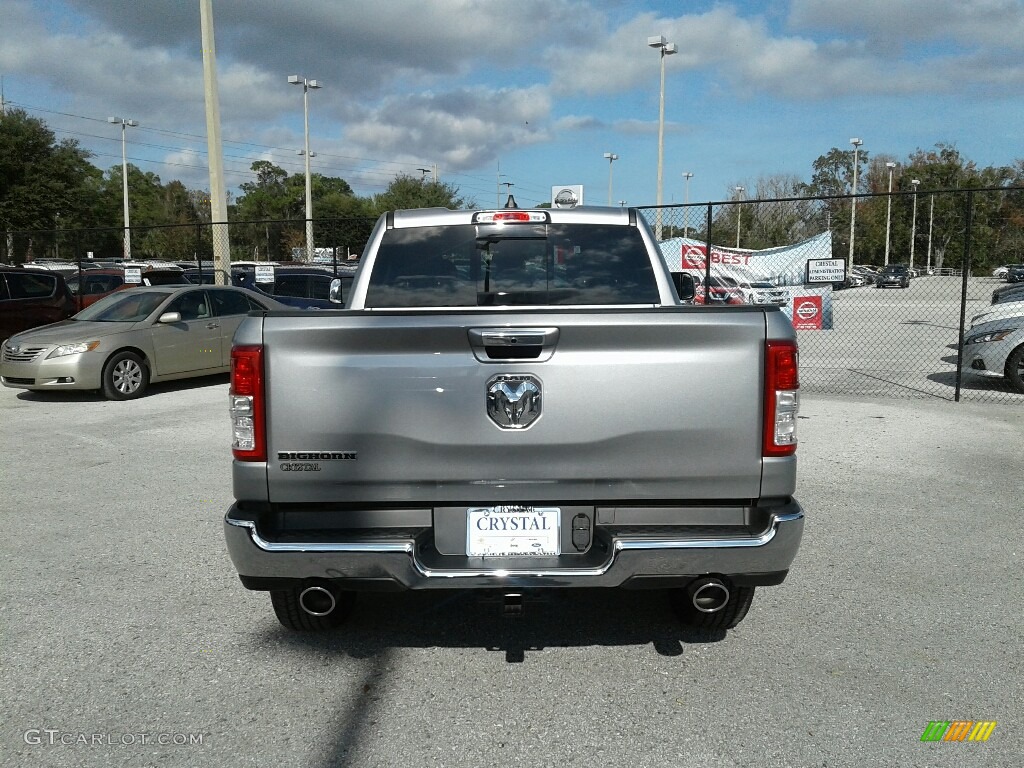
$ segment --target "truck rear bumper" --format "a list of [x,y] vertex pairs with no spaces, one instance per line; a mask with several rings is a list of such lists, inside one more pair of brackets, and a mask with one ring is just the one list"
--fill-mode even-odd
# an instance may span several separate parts
[[657,535],[598,531],[594,546],[585,558],[570,567],[560,558],[502,559],[499,563],[488,559],[439,555],[430,545],[430,533],[350,538],[346,541],[322,540],[311,536],[303,542],[290,537],[276,540],[260,531],[257,519],[233,506],[225,516],[224,526],[228,552],[244,584],[251,589],[275,589],[297,580],[339,580],[341,588],[378,590],[454,588],[640,587],[675,586],[702,574],[728,575],[735,583],[754,586],[781,583],[800,546],[805,512],[794,499],[784,506],[773,509],[763,530],[705,530],[684,535]]

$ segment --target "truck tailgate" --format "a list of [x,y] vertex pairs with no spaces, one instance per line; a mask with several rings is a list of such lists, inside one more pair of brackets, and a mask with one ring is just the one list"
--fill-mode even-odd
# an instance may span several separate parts
[[[765,315],[761,309],[670,308],[637,310],[437,311],[270,313],[262,320],[267,393],[268,500],[283,503],[427,504],[448,502],[533,503],[568,499],[602,501],[752,499],[760,496]],[[541,415],[525,429],[502,428],[487,413],[488,384],[501,375],[531,375],[540,387]],[[556,340],[540,358],[493,360],[472,345],[473,332],[544,329]]]

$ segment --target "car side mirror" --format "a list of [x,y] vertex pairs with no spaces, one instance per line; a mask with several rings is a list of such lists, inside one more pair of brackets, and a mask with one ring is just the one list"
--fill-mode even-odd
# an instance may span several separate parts
[[686,302],[693,301],[696,291],[695,284],[693,276],[687,273],[672,273],[672,277],[680,300]]
[[182,318],[180,312],[165,312],[159,317],[158,322],[164,324],[172,324],[181,322]]
[[344,299],[342,293],[342,280],[339,278],[333,278],[330,284],[329,291],[329,301],[332,303],[342,305],[344,304]]

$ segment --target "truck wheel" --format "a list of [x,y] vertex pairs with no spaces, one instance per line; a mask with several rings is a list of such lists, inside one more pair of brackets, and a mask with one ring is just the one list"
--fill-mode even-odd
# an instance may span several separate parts
[[128,351],[122,351],[112,356],[104,366],[101,378],[103,395],[109,400],[126,400],[140,397],[145,391],[149,382],[149,370],[143,360],[135,353]]
[[755,587],[743,587],[729,586],[729,596],[725,606],[719,610],[710,613],[701,610],[694,605],[694,591],[709,580],[698,579],[687,587],[676,591],[673,599],[675,611],[682,622],[691,627],[701,629],[731,629],[737,626],[745,617],[751,605],[755,591]]
[[1024,392],[1024,346],[1021,346],[1016,349],[1008,356],[1005,368],[1005,374],[1008,381],[1014,389],[1020,392]]
[[[316,585],[312,588],[306,586],[283,590],[272,590],[270,594],[273,607],[279,622],[288,629],[301,632],[333,629],[343,624],[349,617],[355,605],[355,593],[338,589],[327,585]],[[316,613],[311,613],[303,608],[304,604]],[[310,589],[318,589],[318,594],[311,594]]]

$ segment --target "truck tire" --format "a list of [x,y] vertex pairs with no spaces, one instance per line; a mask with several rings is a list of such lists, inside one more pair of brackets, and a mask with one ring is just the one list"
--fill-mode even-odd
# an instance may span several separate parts
[[675,610],[682,623],[697,629],[731,629],[737,626],[745,617],[751,605],[755,591],[755,587],[741,587],[731,586],[729,600],[723,608],[713,613],[708,613],[697,610],[693,605],[690,592],[686,588],[677,590],[673,597]]
[[1005,368],[1005,373],[1007,380],[1013,388],[1020,392],[1024,392],[1024,344],[1014,350],[1008,357]]
[[301,607],[300,598],[306,587],[282,590],[272,590],[270,594],[273,607],[279,622],[288,629],[301,632],[322,631],[337,628],[349,618],[355,605],[355,593],[317,584],[330,592],[335,602],[335,608],[325,615],[319,616],[308,613]]
[[148,386],[149,380],[149,370],[143,359],[133,352],[125,350],[115,354],[108,360],[103,369],[101,376],[102,393],[108,400],[125,400],[137,398],[143,394]]

